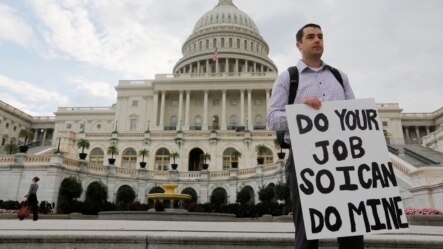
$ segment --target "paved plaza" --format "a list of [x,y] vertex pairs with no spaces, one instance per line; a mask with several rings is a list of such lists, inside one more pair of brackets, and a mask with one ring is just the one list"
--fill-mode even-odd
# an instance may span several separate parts
[[[108,249],[121,248],[147,248],[151,249],[170,248],[221,248],[225,249],[232,248],[293,248],[294,227],[292,223],[284,222],[190,222],[168,221],[136,221],[114,220],[46,220],[42,219],[36,222],[29,220],[21,221],[10,219],[8,220],[0,220],[0,249],[11,248],[43,248],[47,249],[58,248],[104,248]],[[443,226],[411,226],[408,232],[400,233],[369,235],[365,237],[367,248],[443,248]],[[321,248],[337,248],[334,240],[321,240]]]

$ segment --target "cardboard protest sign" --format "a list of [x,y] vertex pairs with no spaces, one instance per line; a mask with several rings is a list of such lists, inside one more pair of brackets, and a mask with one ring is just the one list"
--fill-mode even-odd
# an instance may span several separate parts
[[286,111],[301,202],[307,238],[312,239],[330,238],[387,232],[394,230],[406,230],[408,226],[392,165],[389,156],[383,132],[383,128],[379,119],[374,99],[335,101],[322,103],[320,110],[316,110],[306,105],[294,105],[286,106]]

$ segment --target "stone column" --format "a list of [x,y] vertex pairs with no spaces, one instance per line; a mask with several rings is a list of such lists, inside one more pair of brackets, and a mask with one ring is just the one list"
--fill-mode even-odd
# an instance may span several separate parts
[[179,104],[178,117],[177,124],[178,124],[176,128],[178,131],[182,125],[182,117],[183,101],[183,90],[180,90],[179,93]]
[[151,118],[153,126],[156,127],[158,126],[157,118],[158,112],[158,92],[156,91],[154,92],[153,101],[153,110]]
[[160,116],[159,126],[162,130],[164,127],[164,120],[165,104],[165,99],[166,91],[162,91],[161,99]]
[[236,59],[235,66],[235,73],[239,73],[239,63],[238,59]]
[[426,126],[426,135],[429,135],[430,133],[430,127],[428,126]]
[[203,125],[202,130],[208,130],[208,90],[205,90],[204,93],[204,100],[203,121]]
[[251,130],[253,129],[253,125],[251,124],[253,124],[252,113],[252,90],[250,89],[248,89],[248,129]]
[[415,129],[417,140],[418,143],[420,140],[419,127],[417,126],[416,125]]
[[192,91],[188,90],[186,92],[186,97],[185,114],[185,129],[188,130],[189,130],[189,120],[190,104],[190,98],[191,92]]
[[229,73],[229,62],[227,57],[225,60],[225,73]]
[[221,130],[225,130],[227,129],[226,118],[226,90],[222,90],[222,107],[221,124]]
[[[269,106],[270,94],[270,90],[268,89],[266,89],[266,110],[268,110]],[[266,124],[266,129],[269,129],[267,122],[265,122]],[[265,117],[266,119],[266,116]]]
[[209,65],[209,60],[206,60],[206,72],[204,73],[208,74],[210,73],[209,69],[210,71],[210,65],[209,67],[210,63]]
[[216,65],[216,72],[218,75],[219,71],[219,59],[218,59],[215,61]]
[[244,111],[245,109],[244,98],[244,94],[245,90],[243,89],[241,89],[240,92],[240,124],[241,126],[245,126],[245,115]]

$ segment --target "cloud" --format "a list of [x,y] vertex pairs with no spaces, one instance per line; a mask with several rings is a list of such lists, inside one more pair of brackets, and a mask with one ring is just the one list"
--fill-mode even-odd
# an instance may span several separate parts
[[0,41],[3,40],[8,41],[19,44],[21,46],[25,47],[29,47],[32,39],[33,33],[32,28],[20,17],[20,13],[16,10],[6,5],[0,3]]
[[55,91],[37,87],[38,84],[12,79],[6,76],[0,74],[0,79],[1,99],[6,101],[10,104],[30,114],[48,115],[56,110],[50,109],[54,106],[65,106],[68,102],[68,97],[61,95]]
[[81,91],[82,94],[89,95],[89,97],[94,98],[98,98],[105,99],[111,102],[116,100],[116,92],[113,86],[112,86],[108,83],[104,82],[100,82],[88,80],[78,76],[74,77],[70,77],[68,82],[75,88],[80,91]]
[[32,5],[39,20],[42,33],[45,40],[50,46],[47,58],[53,58],[55,53],[62,57],[66,57],[101,67],[108,70],[121,72],[126,77],[140,78],[148,76],[152,77],[155,73],[170,72],[172,67],[171,62],[177,60],[180,43],[174,34],[154,24],[146,25],[152,20],[142,14],[148,12],[150,5],[142,2],[113,0],[107,1],[58,1],[45,0],[41,1],[32,1]]

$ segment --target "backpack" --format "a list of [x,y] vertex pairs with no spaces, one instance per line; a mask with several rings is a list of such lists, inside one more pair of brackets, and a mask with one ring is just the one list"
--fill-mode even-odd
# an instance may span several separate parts
[[[293,104],[295,100],[297,92],[299,81],[299,74],[298,70],[296,66],[295,66],[287,68],[289,72],[290,78],[290,85],[289,90],[288,105]],[[290,145],[284,141],[284,136],[286,132],[286,130],[282,131],[276,131],[277,142],[282,149],[289,149]],[[344,88],[343,83],[343,79],[339,71],[336,69],[328,65],[324,65],[334,76],[343,88]]]

